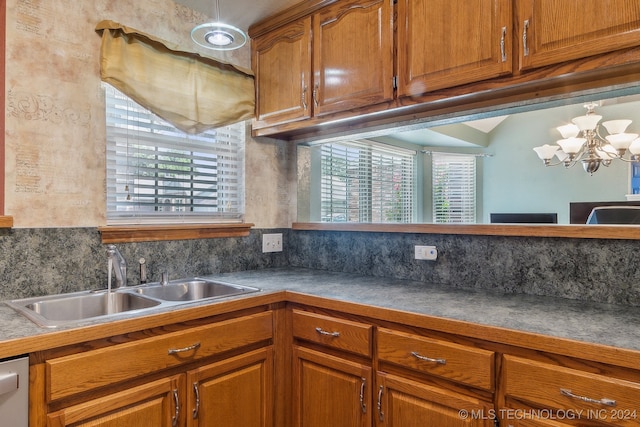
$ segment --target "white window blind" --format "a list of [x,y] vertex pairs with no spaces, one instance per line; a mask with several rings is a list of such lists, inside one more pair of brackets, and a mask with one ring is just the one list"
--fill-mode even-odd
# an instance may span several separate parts
[[321,145],[321,220],[325,222],[364,222],[387,223],[405,223],[414,221],[415,203],[415,151],[407,150],[367,141],[351,141]]
[[432,157],[433,203],[434,223],[475,223],[476,203],[476,155],[468,155],[439,153],[433,152]]
[[118,223],[225,222],[241,222],[244,211],[244,154],[245,126],[243,122],[194,135],[184,133],[140,106],[110,85],[104,84],[106,104],[107,156],[107,223],[112,224]]

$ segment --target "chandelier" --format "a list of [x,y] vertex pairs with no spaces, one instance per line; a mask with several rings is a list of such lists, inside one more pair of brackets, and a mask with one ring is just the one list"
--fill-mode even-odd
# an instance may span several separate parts
[[[545,166],[552,166],[563,165],[567,168],[571,167],[580,162],[586,172],[592,175],[598,170],[601,165],[608,166],[615,160],[621,160],[627,162],[640,161],[640,139],[636,133],[625,133],[632,120],[623,119],[606,121],[601,124],[608,132],[604,139],[601,135],[601,127],[599,123],[603,116],[595,114],[595,108],[600,105],[596,103],[589,103],[584,105],[587,110],[586,115],[573,118],[571,123],[557,128],[563,139],[558,140],[556,145],[545,145],[533,148]],[[557,157],[557,163],[552,163],[553,157]],[[623,157],[628,153],[628,158]]]

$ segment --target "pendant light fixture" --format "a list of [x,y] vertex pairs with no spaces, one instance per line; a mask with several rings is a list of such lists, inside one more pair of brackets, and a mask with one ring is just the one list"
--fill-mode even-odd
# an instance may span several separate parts
[[191,32],[191,38],[198,45],[208,49],[224,51],[237,49],[245,45],[247,41],[247,37],[245,33],[238,28],[231,25],[220,22],[220,15],[219,0],[216,0],[216,21],[211,23],[206,23],[196,26]]

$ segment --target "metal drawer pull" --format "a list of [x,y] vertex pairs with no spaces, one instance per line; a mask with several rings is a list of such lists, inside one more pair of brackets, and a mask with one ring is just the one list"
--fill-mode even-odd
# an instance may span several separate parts
[[194,382],[193,384],[193,388],[196,400],[195,405],[195,407],[192,412],[192,419],[196,419],[198,415],[200,403],[200,398],[199,393],[198,382]]
[[180,408],[178,391],[179,390],[175,389],[173,391],[173,395],[175,403],[175,414],[173,418],[172,419],[172,425],[173,427],[177,426],[178,421],[180,412]]
[[523,33],[522,37],[523,45],[523,53],[524,57],[529,55],[529,50],[527,36],[528,31],[529,27],[529,20],[525,20],[523,26]]
[[361,408],[363,414],[366,414],[366,405],[364,402],[364,393],[366,385],[366,378],[361,378],[361,385],[359,399],[360,404]]
[[507,61],[507,57],[505,45],[505,40],[507,32],[507,27],[505,26],[506,27],[502,27],[502,31],[500,43],[501,55],[502,62],[506,62]]
[[593,399],[585,396],[581,396],[573,394],[571,390],[561,388],[560,391],[562,395],[589,403],[601,404],[607,406],[612,406],[610,407],[616,406],[616,401],[611,399],[604,398],[600,399]]
[[430,357],[423,356],[416,352],[412,352],[411,355],[422,361],[431,362],[439,364],[446,364],[446,359],[442,359],[428,358]]
[[187,347],[175,349],[169,349],[167,354],[171,355],[198,349],[201,345],[201,344],[202,343],[199,342]]
[[321,328],[320,327],[316,327],[315,329],[319,334],[334,337],[338,337],[340,336],[340,332],[331,332],[325,331]]
[[377,407],[379,419],[380,423],[384,421],[384,414],[382,410],[382,400],[383,390],[383,386],[380,386],[378,394],[377,403]]

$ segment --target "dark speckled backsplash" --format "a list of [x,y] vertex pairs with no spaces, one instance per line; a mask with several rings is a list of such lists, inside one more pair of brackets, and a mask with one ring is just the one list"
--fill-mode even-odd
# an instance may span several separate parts
[[[289,262],[291,266],[304,267],[385,277],[393,277],[441,284],[462,288],[490,289],[507,292],[554,296],[590,301],[640,306],[640,242],[631,240],[607,240],[455,235],[438,235],[387,233],[293,231],[289,244]],[[435,245],[438,250],[438,261],[414,261],[414,245]]]
[[[0,231],[0,300],[107,287],[107,268],[106,245],[102,244],[97,230],[93,228],[46,228],[42,229],[16,229]],[[117,245],[127,262],[128,268],[128,281],[130,285],[139,283],[139,258],[144,257],[146,261],[148,281],[159,281],[162,272],[166,271],[171,279],[218,273],[287,266],[286,253],[261,254],[261,237],[264,232],[288,232],[288,230],[253,230],[249,237],[239,238],[189,240],[162,242],[127,243]]]
[[[120,249],[128,264],[130,284],[137,284],[139,279],[138,259],[146,258],[149,281],[158,281],[162,271],[167,271],[170,279],[209,274],[287,266],[302,267],[382,277],[391,277],[435,283],[461,288],[488,289],[509,292],[554,296],[591,301],[640,306],[640,242],[631,240],[610,240],[414,234],[274,230],[252,230],[249,237],[119,244]],[[0,299],[6,299],[90,289],[105,288],[107,283],[107,261],[104,247],[95,228],[57,228],[53,229],[16,229],[0,231]],[[261,253],[261,235],[273,232],[283,232],[285,252],[268,254]],[[436,245],[439,254],[437,262],[413,260],[414,245]]]

